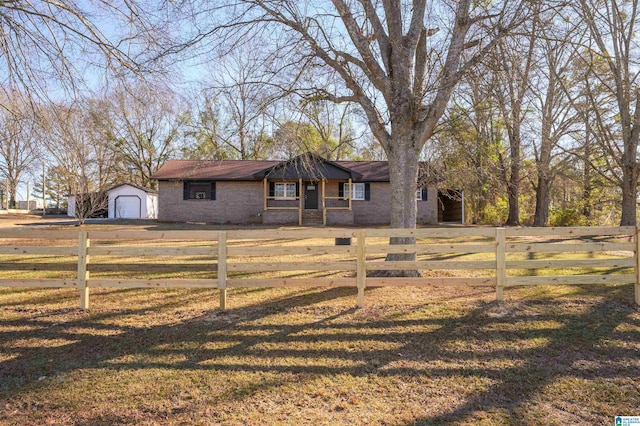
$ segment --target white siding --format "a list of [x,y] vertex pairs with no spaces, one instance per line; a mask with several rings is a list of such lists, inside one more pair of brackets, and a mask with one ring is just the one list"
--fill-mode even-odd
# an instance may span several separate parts
[[[157,218],[157,195],[129,185],[121,185],[109,191],[108,198],[108,217],[112,219],[125,217],[132,218]],[[128,207],[135,207],[135,213]]]
[[70,196],[68,197],[67,206],[67,216],[71,217],[75,217],[75,196]]

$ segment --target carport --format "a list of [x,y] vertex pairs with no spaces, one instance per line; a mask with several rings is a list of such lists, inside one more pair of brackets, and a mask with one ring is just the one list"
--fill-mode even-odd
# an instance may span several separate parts
[[438,223],[464,223],[464,192],[462,191],[444,189],[438,191]]

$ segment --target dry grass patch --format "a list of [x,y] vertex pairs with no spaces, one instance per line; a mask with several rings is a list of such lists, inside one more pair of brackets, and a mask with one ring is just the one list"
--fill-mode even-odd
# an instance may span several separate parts
[[[618,414],[636,414],[640,397],[640,317],[630,285],[592,286],[550,286],[507,289],[507,303],[497,304],[493,288],[438,287],[366,289],[366,308],[354,310],[356,289],[261,288],[229,290],[228,311],[218,311],[218,290],[186,289],[91,289],[91,310],[79,311],[76,289],[0,289],[0,424],[204,424],[247,425],[278,424],[428,425],[433,424],[607,424]],[[92,278],[215,278],[215,256],[95,256],[90,262],[109,266],[91,273]],[[353,276],[353,271],[275,271],[261,273],[230,271],[230,278],[335,277]],[[353,259],[353,254],[302,255],[279,255],[277,262],[297,260],[324,262]],[[495,260],[494,253],[463,254],[421,255],[419,260]],[[74,271],[36,271],[25,269],[0,271],[2,277],[41,277],[45,274],[74,275]],[[591,254],[518,254],[508,259],[585,259]],[[491,270],[428,271],[429,276],[486,276]],[[266,243],[293,247],[334,243],[330,238],[303,241],[279,240]],[[208,246],[206,242],[142,241],[139,246]],[[231,263],[274,262],[269,257],[240,254],[229,259]],[[7,254],[0,262],[53,262],[57,259],[31,255],[19,259]],[[250,247],[251,241],[230,241],[230,247]],[[154,271],[152,265],[162,265],[185,270]],[[133,272],[118,267],[127,264],[142,265]],[[480,239],[451,242],[482,243]],[[604,273],[578,269],[577,273]],[[514,275],[532,273],[514,269]],[[606,253],[594,255],[607,257],[619,254]],[[627,272],[616,268],[607,273]]]
[[353,309],[355,289],[239,289],[230,291],[231,309],[223,313],[215,308],[218,292],[206,290],[97,290],[92,293],[93,307],[88,313],[78,310],[75,290],[0,290],[0,424],[229,424],[233,425],[294,424],[414,425],[419,424],[537,424],[544,418],[546,424],[607,424],[620,413],[635,413],[640,395],[640,314],[632,301],[632,286],[618,285],[606,287],[563,287],[510,290],[507,304],[495,304],[491,289],[439,288],[384,288],[367,290],[367,308]]

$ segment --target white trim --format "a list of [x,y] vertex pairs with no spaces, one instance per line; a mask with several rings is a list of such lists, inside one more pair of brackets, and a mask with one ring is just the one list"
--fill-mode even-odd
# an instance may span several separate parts
[[[297,198],[296,194],[297,190],[297,183],[291,182],[274,182],[274,199],[279,200],[289,200]],[[282,196],[278,196],[278,186],[282,186]],[[292,192],[292,194],[289,193]]]
[[[351,195],[352,200],[365,200],[365,183],[352,183]],[[361,188],[361,197],[357,196],[358,191],[355,189],[360,188]]]

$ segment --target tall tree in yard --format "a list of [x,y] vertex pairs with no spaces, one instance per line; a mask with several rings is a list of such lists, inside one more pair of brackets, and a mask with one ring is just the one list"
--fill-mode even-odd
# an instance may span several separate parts
[[[594,58],[605,63],[609,73],[604,77],[612,80],[602,82],[615,102],[620,144],[616,144],[618,138],[612,132],[607,143],[612,149],[612,159],[621,171],[619,182],[622,193],[622,214],[620,224],[624,226],[636,224],[637,185],[640,166],[638,159],[638,147],[640,139],[640,84],[637,70],[640,59],[640,50],[637,40],[637,25],[640,14],[638,8],[640,0],[579,0],[574,5],[576,12],[581,18],[589,32],[593,45],[585,49],[585,60],[591,64]],[[598,74],[594,74],[594,78],[604,78]],[[604,123],[599,127],[605,128]]]
[[505,184],[500,168],[505,135],[499,107],[494,97],[489,95],[499,75],[488,71],[486,67],[480,66],[471,71],[466,77],[451,102],[439,131],[434,139],[435,157],[443,174],[442,178],[446,180],[448,187],[465,190],[465,199],[469,208],[465,209],[473,223],[504,223],[504,217],[491,215],[489,211],[495,208],[497,199],[504,194]]
[[134,173],[134,183],[151,188],[155,183],[150,176],[170,158],[178,152],[177,140],[185,123],[186,117],[180,109],[182,105],[174,93],[157,85],[153,87],[142,83],[122,85],[113,95],[110,103],[112,112],[110,119],[112,146]]
[[564,86],[576,84],[568,79],[567,71],[575,59],[575,51],[570,44],[581,37],[576,25],[570,24],[571,28],[565,28],[565,34],[554,34],[550,32],[550,25],[541,30],[544,34],[539,53],[543,56],[540,61],[532,92],[537,110],[540,127],[539,136],[533,145],[537,175],[537,181],[534,185],[536,193],[536,203],[533,226],[544,226],[548,224],[551,187],[556,176],[557,168],[561,163],[558,159],[560,151],[559,145],[562,138],[570,134],[579,120],[579,115],[572,106]]
[[29,172],[39,158],[37,139],[35,135],[33,113],[19,94],[15,94],[9,99],[0,100],[4,108],[0,107],[0,178],[8,185],[7,192],[9,206],[13,207],[16,203],[17,187],[25,173]]
[[199,18],[215,22],[218,31],[234,31],[235,38],[226,32],[226,37],[241,41],[250,32],[270,34],[275,45],[273,64],[280,64],[276,71],[281,75],[296,77],[306,69],[321,70],[327,75],[332,75],[336,83],[331,86],[298,87],[315,99],[355,103],[362,108],[372,133],[383,147],[389,160],[391,185],[391,227],[415,228],[417,210],[415,198],[419,155],[426,142],[431,138],[456,84],[469,69],[494,47],[496,43],[524,18],[529,3],[524,1],[475,2],[463,0],[457,2],[417,0],[411,1],[386,0],[372,1],[333,0],[331,4],[288,0],[245,0],[228,7],[222,4],[215,10],[218,16],[234,16],[223,23],[209,12]]
[[264,155],[269,146],[268,140],[264,137],[266,130],[266,112],[283,95],[277,89],[273,81],[275,77],[267,72],[269,58],[264,58],[264,53],[256,46],[261,43],[256,39],[252,39],[252,45],[236,49],[231,52],[225,52],[215,61],[216,69],[211,72],[212,77],[205,83],[211,87],[204,92],[204,96],[212,96],[219,102],[221,120],[217,134],[221,148],[233,158],[246,159],[257,159]]
[[117,180],[114,168],[105,169],[105,164],[113,164],[113,160],[104,157],[113,152],[107,147],[108,141],[100,136],[95,130],[91,115],[89,104],[75,104],[70,105],[54,105],[41,109],[39,123],[40,130],[49,140],[46,146],[48,157],[52,163],[56,164],[57,177],[64,185],[67,194],[75,195],[75,215],[81,225],[88,218],[102,210],[106,209],[106,199],[103,192]]
[[507,191],[509,209],[506,225],[514,226],[520,223],[519,215],[520,211],[519,204],[522,162],[523,126],[530,111],[528,107],[531,74],[535,63],[535,46],[539,38],[538,29],[538,11],[536,11],[531,25],[523,35],[507,40],[500,40],[498,47],[493,53],[491,64],[494,72],[498,74],[492,95],[499,104],[509,143],[508,156],[502,158],[502,167],[503,178]]

